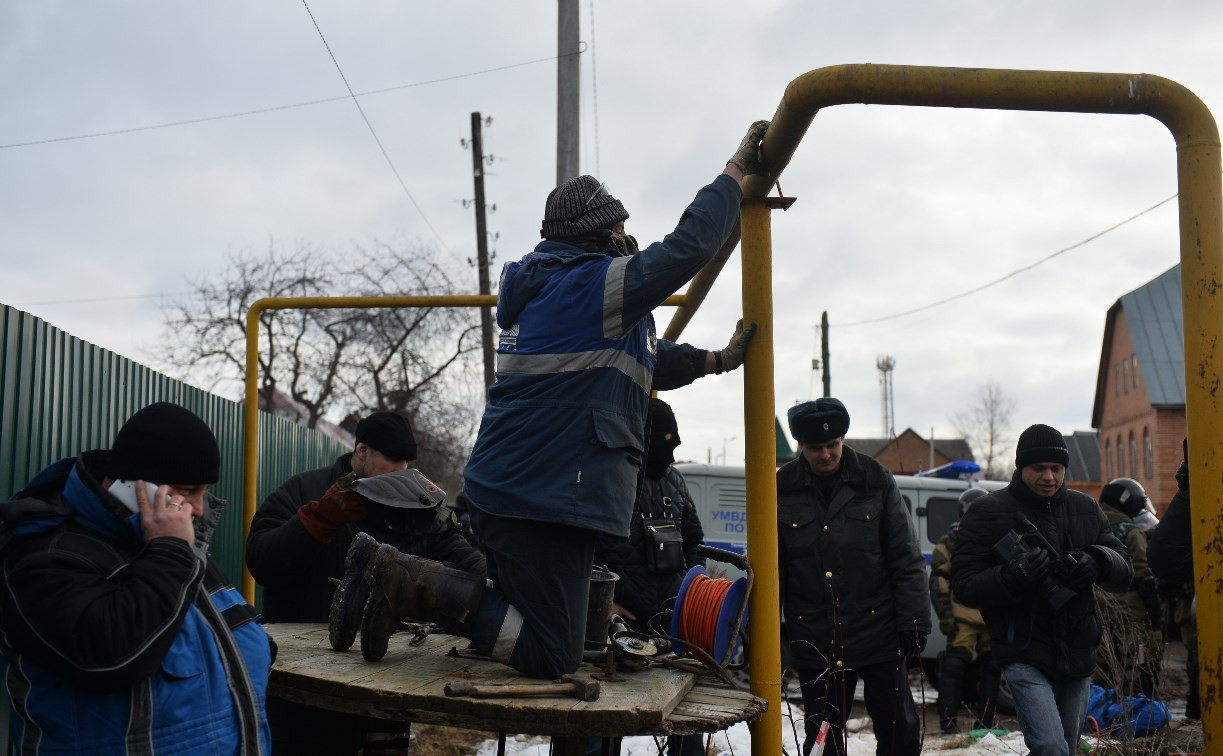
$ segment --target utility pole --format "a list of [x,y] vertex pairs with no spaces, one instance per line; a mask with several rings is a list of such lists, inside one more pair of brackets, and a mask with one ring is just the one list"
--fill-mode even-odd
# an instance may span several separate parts
[[828,311],[823,311],[821,319],[821,357],[823,388],[823,397],[831,397],[831,380],[829,362],[830,357]]
[[580,110],[579,0],[558,0],[558,65],[557,114],[557,185],[580,174],[579,154]]
[[[482,149],[482,120],[479,111],[471,113],[474,195],[477,241],[477,261],[479,288],[479,294],[486,295],[491,293],[489,269],[488,241],[485,208],[484,177],[484,157]],[[495,358],[493,346],[492,307],[481,307],[481,328],[486,392],[495,380]]]

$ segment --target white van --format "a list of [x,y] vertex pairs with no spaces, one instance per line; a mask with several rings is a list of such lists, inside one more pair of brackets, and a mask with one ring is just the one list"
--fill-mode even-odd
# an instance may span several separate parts
[[[723,466],[692,463],[680,463],[675,466],[683,475],[701,518],[706,544],[742,554],[746,553],[746,492],[744,468],[740,466]],[[899,491],[906,504],[928,571],[932,552],[938,541],[960,517],[958,496],[970,485],[992,491],[1005,487],[1008,483],[997,481],[972,481],[895,475]],[[938,621],[931,606],[932,631],[922,657],[934,660],[945,647],[947,641],[938,629]],[[737,577],[735,568],[724,565],[731,578]]]

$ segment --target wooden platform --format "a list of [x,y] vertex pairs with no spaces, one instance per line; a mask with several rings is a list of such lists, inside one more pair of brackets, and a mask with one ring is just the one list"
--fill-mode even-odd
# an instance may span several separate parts
[[[719,731],[739,721],[753,721],[765,711],[765,700],[709,679],[659,665],[639,672],[621,673],[619,681],[603,681],[600,700],[588,703],[562,696],[499,698],[446,697],[442,691],[446,683],[462,679],[477,684],[538,684],[542,681],[520,676],[505,665],[471,656],[466,639],[439,633],[428,636],[419,647],[409,646],[412,636],[403,632],[392,636],[386,658],[374,663],[364,661],[357,646],[344,653],[330,649],[326,624],[270,624],[265,627],[280,648],[271,672],[269,695],[321,708],[402,722],[423,722],[488,731],[557,736],[676,734]],[[577,674],[588,678],[600,669],[584,664]]]

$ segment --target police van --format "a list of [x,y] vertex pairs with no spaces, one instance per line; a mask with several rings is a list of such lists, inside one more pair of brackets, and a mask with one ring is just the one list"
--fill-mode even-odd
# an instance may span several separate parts
[[[742,554],[746,553],[746,537],[747,523],[745,474],[743,466],[724,466],[693,463],[679,463],[674,466],[681,472],[698,511],[704,532],[704,543]],[[999,481],[973,481],[932,477],[895,475],[899,492],[906,505],[928,572],[933,550],[939,540],[960,517],[958,497],[969,485],[991,491],[1005,487],[1008,483]],[[931,632],[922,658],[933,659],[945,648],[946,640],[938,629],[938,620],[931,606]],[[735,568],[719,564],[730,579],[737,577]]]

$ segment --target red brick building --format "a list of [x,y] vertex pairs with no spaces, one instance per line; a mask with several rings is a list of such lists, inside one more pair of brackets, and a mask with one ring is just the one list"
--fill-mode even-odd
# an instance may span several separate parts
[[1161,515],[1176,489],[1174,474],[1182,459],[1182,440],[1186,437],[1185,382],[1181,296],[1181,273],[1179,264],[1142,286],[1120,297],[1107,312],[1091,423],[1099,432],[1103,478],[1131,477],[1143,485]]
[[909,427],[892,439],[874,438],[846,438],[845,443],[858,452],[873,457],[895,475],[910,475],[937,467],[958,460],[975,461],[970,447],[964,439],[936,439],[932,441],[923,438]]

